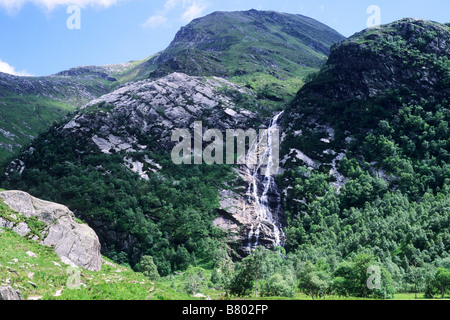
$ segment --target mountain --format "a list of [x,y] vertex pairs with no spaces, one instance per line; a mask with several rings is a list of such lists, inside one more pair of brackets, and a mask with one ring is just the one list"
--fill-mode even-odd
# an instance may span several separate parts
[[101,70],[94,70],[84,67],[62,72],[55,75],[44,77],[21,77],[0,73],[0,160],[3,160],[28,143],[41,132],[45,130],[56,120],[60,119],[69,112],[95,98],[108,92],[118,84],[117,80]]
[[[373,158],[376,154],[374,146],[367,145],[372,134],[379,133],[390,139],[402,149],[410,149],[405,156],[416,158],[423,158],[441,155],[446,162],[447,158],[445,140],[434,151],[422,149],[423,139],[445,138],[445,124],[448,113],[448,98],[450,94],[450,84],[449,63],[450,43],[448,26],[428,21],[415,19],[405,19],[374,29],[367,29],[332,47],[328,61],[321,71],[309,77],[309,82],[298,92],[297,96],[288,108],[285,119],[286,135],[284,150],[286,156],[290,147],[295,146],[313,161],[303,161],[317,167],[321,163],[331,164],[336,156],[325,151],[331,149],[338,153],[347,150],[355,155],[370,151],[372,155],[364,154],[365,159]],[[432,127],[441,125],[441,130],[432,136],[418,137],[426,130],[430,130],[425,119],[418,121],[426,113]],[[399,126],[404,126],[400,132],[391,126],[395,124]]]
[[[247,183],[237,182],[255,177],[241,171],[236,173],[228,166],[208,172],[210,167],[180,169],[168,163],[171,149],[175,145],[171,140],[171,133],[178,128],[192,130],[193,121],[203,120],[203,131],[213,128],[224,132],[228,129],[258,129],[261,124],[267,125],[272,115],[272,109],[281,107],[289,98],[283,90],[294,92],[301,86],[303,77],[315,70],[324,63],[331,44],[344,38],[336,32],[313,19],[301,16],[252,10],[247,12],[217,13],[195,20],[179,32],[170,46],[159,54],[146,60],[122,66],[74,68],[54,76],[81,79],[94,77],[116,82],[138,79],[144,75],[150,79],[124,84],[109,94],[93,100],[37,138],[7,169],[7,180],[16,182],[16,174],[29,180],[15,188],[29,191],[36,196],[66,204],[93,227],[101,239],[103,252],[111,257],[126,253],[126,259],[135,264],[145,250],[156,250],[157,246],[168,247],[164,253],[154,253],[158,264],[170,262],[169,268],[177,267],[177,255],[187,248],[192,253],[205,249],[192,244],[199,234],[179,235],[174,223],[162,218],[164,211],[169,218],[174,207],[186,214],[192,209],[198,216],[197,226],[216,241],[221,238],[214,237],[215,211],[222,205],[222,221],[216,220],[215,225],[223,229],[224,221],[232,221],[236,225],[228,231],[233,257],[248,253],[247,234],[252,228],[260,234],[260,240],[270,247],[277,243],[278,234],[270,230],[276,225],[269,221],[262,232],[251,215],[259,210],[249,205],[242,218],[223,207],[232,197],[242,205],[245,201],[238,196],[223,191],[236,185],[238,189],[248,188]],[[195,179],[199,180],[210,202],[193,203],[187,206],[185,199],[174,204],[176,198],[149,202],[144,198],[146,188],[162,194],[166,192],[167,184],[183,181],[175,190],[181,195],[187,192],[181,186],[190,185]],[[236,84],[249,75],[262,79],[264,86],[283,97],[279,99],[250,85],[242,86]],[[182,74],[165,69],[169,60],[181,61],[182,56],[202,67],[199,73],[185,65],[181,66]],[[93,198],[88,192],[97,179],[115,172],[111,177],[114,181],[98,188],[105,195],[118,195],[110,199],[99,195]],[[227,66],[228,74],[217,71],[218,60],[202,60],[203,55],[211,52],[223,59],[222,63]],[[57,185],[60,178],[68,179],[71,191],[61,193],[50,191]],[[30,181],[50,178],[48,190]],[[148,230],[137,230],[136,221],[148,226]],[[198,190],[189,190],[185,198],[195,197]],[[237,61],[242,63],[238,77],[234,69]],[[136,192],[135,201],[129,197],[131,185]],[[149,236],[149,230],[157,230],[156,235]],[[72,181],[76,178],[88,178],[82,181]],[[85,201],[93,206],[79,205]],[[105,172],[99,176],[99,168]],[[281,82],[285,89],[279,90]],[[136,233],[129,233],[131,227]]]
[[422,267],[441,264],[445,261],[450,244],[448,236],[450,141],[448,127],[450,116],[449,100],[450,92],[450,28],[446,25],[420,19],[403,19],[377,28],[365,30],[332,47],[328,61],[321,71],[311,76],[287,110],[284,118],[285,138],[282,144],[281,156],[284,173],[277,179],[285,194],[284,205],[289,227],[286,231],[288,240],[287,248],[304,251],[303,255],[320,255],[330,257],[347,257],[359,252],[371,252],[384,262],[399,279],[403,272],[412,272],[410,262],[414,261]]
[[[213,168],[209,166],[175,165],[172,161],[170,151],[176,144],[170,140],[175,129],[187,129],[192,132],[193,121],[202,121],[204,130],[214,128],[223,131],[229,128],[244,129],[255,126],[261,121],[254,111],[247,110],[248,106],[257,110],[254,95],[251,91],[219,78],[192,77],[176,73],[154,81],[148,80],[127,84],[113,92],[91,102],[42,134],[9,166],[6,174],[9,181],[14,184],[22,180],[16,188],[68,205],[80,217],[91,225],[100,237],[103,254],[137,263],[143,252],[151,252],[159,264],[171,270],[173,262],[179,265],[190,262],[190,255],[185,249],[204,251],[205,247],[220,248],[218,244],[213,245],[218,239],[212,224],[214,213],[219,204],[219,189],[233,184],[233,174],[230,167]],[[61,183],[65,185],[65,192],[60,192]]]
[[218,76],[260,92],[260,95],[272,100],[286,102],[298,89],[302,84],[302,78],[323,65],[327,58],[331,45],[344,39],[338,32],[315,20],[304,16],[268,11],[249,10],[236,12],[216,12],[201,18],[194,20],[178,32],[169,47],[142,64],[140,74],[154,79],[175,72],[180,72],[193,76]]
[[175,72],[179,72],[194,76],[222,76],[238,84],[244,85],[258,93],[261,99],[267,100],[268,108],[273,108],[274,104],[282,106],[293,97],[303,83],[302,79],[308,74],[318,69],[325,61],[331,45],[345,38],[334,30],[312,19],[303,16],[253,10],[244,12],[217,12],[202,18],[195,20],[180,30],[168,48],[157,54],[142,60],[116,65],[76,67],[47,77],[18,77],[0,73],[1,110],[0,127],[0,161],[5,159],[50,126],[54,120],[59,120],[67,113],[102,95],[110,92],[119,85],[149,78],[155,79]]
[[[128,263],[137,269],[143,254],[152,256],[160,274],[167,275],[196,266],[218,270],[238,260],[244,263],[235,265],[226,290],[243,296],[254,287],[247,268],[265,252],[257,248],[269,248],[272,255],[267,260],[277,271],[273,278],[264,279],[264,291],[273,282],[286,284],[287,289],[310,278],[318,279],[322,290],[363,297],[390,297],[396,289],[406,291],[413,287],[413,265],[419,266],[425,280],[435,278],[434,268],[448,267],[450,179],[448,125],[449,119],[449,26],[419,19],[404,19],[373,29],[367,29],[331,46],[328,60],[306,59],[300,43],[306,41],[303,33],[297,35],[298,61],[305,59],[316,72],[305,78],[306,82],[287,105],[247,83],[238,83],[246,77],[270,75],[270,88],[275,88],[285,79],[296,79],[295,74],[269,64],[261,63],[262,73],[258,73],[244,43],[234,45],[232,25],[247,24],[251,38],[265,34],[254,20],[257,16],[270,31],[272,44],[278,33],[287,39],[287,21],[312,21],[303,17],[266,12],[249,11],[242,13],[219,13],[194,21],[180,32],[167,50],[122,72],[123,76],[148,74],[148,79],[124,84],[107,94],[91,101],[45,131],[4,167],[3,188],[23,190],[41,198],[65,204],[96,231],[102,245],[102,253],[119,263]],[[202,143],[203,151],[220,158],[219,146],[227,129],[281,129],[280,170],[276,176],[258,172],[261,163],[214,165],[175,164],[173,160],[181,157],[176,131],[192,144],[181,153],[187,162],[198,155],[191,152],[196,121],[202,123],[202,133],[209,133]],[[366,291],[366,270],[374,266],[380,269],[380,289]],[[280,54],[266,54],[267,61],[283,56],[288,67],[295,60],[288,59],[292,41]],[[246,71],[238,75],[230,57],[239,52],[246,52],[240,58]],[[325,36],[316,29],[319,38],[310,42],[312,52],[319,53]],[[224,37],[214,35],[212,20],[218,23],[224,19]],[[421,285],[429,296],[437,293],[429,280]],[[272,161],[277,157],[272,147],[262,152]],[[197,59],[201,68],[193,68],[183,62]],[[247,142],[260,147],[265,140]],[[276,131],[268,130],[271,137],[277,136]],[[234,146],[232,159],[238,159]],[[278,19],[278,29],[271,24]]]

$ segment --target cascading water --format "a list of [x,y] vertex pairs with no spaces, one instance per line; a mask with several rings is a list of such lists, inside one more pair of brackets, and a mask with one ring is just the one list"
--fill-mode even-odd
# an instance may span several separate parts
[[[273,246],[284,246],[284,236],[280,216],[282,213],[281,196],[273,176],[278,172],[278,168],[278,153],[276,157],[274,147],[280,145],[273,142],[279,139],[278,121],[283,113],[282,111],[272,119],[267,130],[267,137],[261,137],[252,143],[257,145],[251,145],[249,153],[256,150],[260,153],[256,162],[251,158],[251,154],[247,159],[245,168],[249,179],[249,186],[247,190],[247,199],[253,203],[253,220],[248,235],[248,241],[247,248],[249,252],[260,244],[261,232],[267,234],[269,231],[272,237],[271,241]],[[268,232],[263,231],[264,228],[269,228]],[[263,239],[267,243],[268,239]],[[262,175],[259,170],[263,171]]]

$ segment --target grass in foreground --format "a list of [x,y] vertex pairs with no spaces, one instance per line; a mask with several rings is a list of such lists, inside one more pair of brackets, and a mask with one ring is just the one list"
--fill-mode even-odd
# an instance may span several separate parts
[[[276,297],[259,297],[249,296],[242,299],[234,297],[227,297],[224,291],[211,288],[202,288],[200,296],[189,295],[184,289],[184,275],[179,274],[163,278],[157,282],[152,282],[142,274],[134,271],[128,267],[115,264],[105,257],[101,271],[95,272],[78,268],[74,269],[64,264],[51,247],[41,245],[35,241],[22,237],[8,229],[0,229],[0,286],[10,286],[20,290],[23,298],[29,300],[203,300],[208,297],[214,300],[230,299],[249,300],[313,300],[309,296],[298,292],[294,298]],[[415,293],[396,293],[394,300],[415,300]],[[368,300],[354,297],[340,297],[331,295],[316,300]],[[424,293],[418,293],[418,300],[424,300]]]

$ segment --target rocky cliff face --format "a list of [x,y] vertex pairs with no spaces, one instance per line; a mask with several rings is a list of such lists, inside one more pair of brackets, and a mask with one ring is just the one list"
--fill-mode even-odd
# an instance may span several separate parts
[[[100,252],[100,245],[98,237],[92,229],[86,225],[76,222],[74,214],[65,206],[41,200],[21,191],[4,191],[0,193],[0,198],[10,207],[20,215],[26,218],[34,218],[43,223],[42,229],[31,238],[47,246],[54,246],[56,252],[64,262],[90,270],[97,271],[101,269],[102,262]],[[17,215],[12,214],[7,217],[0,217],[0,227],[9,228],[16,232],[22,236],[30,236],[33,226],[29,225],[26,221],[21,221]]]
[[[258,129],[261,124],[266,128],[270,119],[261,119],[252,109],[257,110],[258,106],[254,93],[247,89],[234,84],[224,79],[215,77],[210,78],[194,77],[179,73],[175,73],[157,80],[147,80],[125,85],[111,93],[92,101],[82,108],[62,125],[55,127],[52,136],[58,139],[58,145],[72,145],[71,149],[74,153],[71,161],[77,162],[92,154],[99,153],[116,158],[120,155],[123,167],[138,174],[141,179],[148,180],[149,176],[160,171],[162,167],[156,160],[151,158],[150,153],[162,153],[169,155],[172,149],[178,142],[172,141],[172,133],[177,129],[187,129],[193,134],[194,121],[199,121],[203,124],[202,133],[209,129],[216,129],[225,135],[226,129],[239,130]],[[248,206],[243,212],[222,208],[226,217],[235,216],[237,233],[230,244],[241,252],[246,251],[241,247],[247,247],[249,229],[255,223],[255,210],[244,195],[237,195],[239,206]],[[106,247],[111,244],[122,250],[130,250],[137,240],[132,236],[106,228],[104,221],[89,221],[99,235]],[[7,175],[26,174],[30,158],[36,158],[39,147],[32,145],[28,151],[9,165]],[[273,231],[261,232],[261,242],[270,247],[275,243]],[[238,170],[236,175],[244,181],[248,180],[248,174],[243,170]],[[219,222],[217,226],[224,227]],[[244,188],[249,187],[244,183]]]
[[[171,140],[172,132],[177,129],[193,128],[194,122],[199,120],[204,123],[204,129],[213,128],[224,131],[229,128],[245,128],[257,119],[256,114],[239,106],[236,102],[236,98],[246,94],[250,98],[254,95],[248,90],[240,87],[220,78],[209,78],[192,77],[179,73],[175,73],[154,81],[148,80],[125,85],[113,92],[89,103],[59,131],[63,135],[81,135],[90,139],[102,152],[108,153],[112,150],[117,151],[137,151],[149,148],[163,148],[168,151],[175,145]],[[144,136],[151,138],[153,145],[140,145],[138,138]]]
[[[140,175],[141,179],[148,179],[150,173],[159,171],[162,166],[145,156],[143,161],[136,160],[136,153],[152,150],[156,151],[162,149],[169,153],[175,144],[170,138],[175,129],[188,129],[192,132],[194,121],[202,120],[204,133],[207,129],[217,129],[225,134],[226,130],[249,129],[262,122],[265,128],[271,119],[260,119],[256,113],[243,108],[238,104],[243,95],[252,100],[254,93],[218,77],[210,78],[193,77],[179,73],[175,73],[154,81],[147,80],[127,85],[88,104],[59,131],[62,136],[80,137],[84,141],[88,141],[95,148],[106,154],[125,152],[122,164]],[[215,220],[214,225],[230,233],[228,243],[242,255],[248,254],[251,247],[249,236],[253,230],[259,230],[258,240],[259,244],[272,248],[277,244],[274,222],[265,221],[260,225],[258,214],[260,209],[256,203],[258,199],[247,193],[242,194],[228,190],[221,190],[221,216]],[[242,167],[235,171],[243,182],[242,187],[248,189],[254,179],[246,168]],[[274,213],[277,225],[281,228],[284,223],[282,210],[276,209],[279,201],[270,194],[272,208],[280,211]],[[259,198],[264,188],[262,181],[263,177],[259,177],[257,183]],[[107,243],[115,241],[109,232]],[[148,136],[147,144],[141,140],[143,135]],[[97,231],[102,233],[101,226]]]

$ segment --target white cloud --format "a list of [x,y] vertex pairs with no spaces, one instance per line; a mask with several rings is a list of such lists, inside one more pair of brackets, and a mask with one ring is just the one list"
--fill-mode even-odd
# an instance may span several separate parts
[[16,71],[15,68],[7,63],[0,60],[0,72],[18,76],[31,76],[31,74],[30,74],[25,71]]
[[83,8],[90,5],[102,6],[103,7],[108,7],[117,3],[123,0],[0,0],[0,6],[4,7],[10,12],[12,12],[20,10],[24,4],[29,3],[45,7],[49,11],[53,10],[55,7],[63,5],[66,6],[73,5],[77,5]]
[[179,0],[167,0],[164,6],[164,12],[167,12],[173,9],[178,5],[179,5],[181,1]]
[[152,29],[160,26],[166,24],[168,19],[165,16],[161,15],[156,15],[152,16],[144,23],[141,25],[145,28],[152,28]]
[[182,15],[182,20],[186,22],[189,22],[196,18],[200,17],[208,6],[207,4],[202,3],[198,4],[195,0],[189,7]]
[[166,24],[169,20],[168,15],[173,16],[173,12],[177,10],[182,10],[180,18],[185,23],[189,22],[194,19],[200,17],[209,4],[203,0],[166,0],[162,9],[160,9],[157,13],[153,15],[145,22],[140,26],[148,28],[155,28]]

